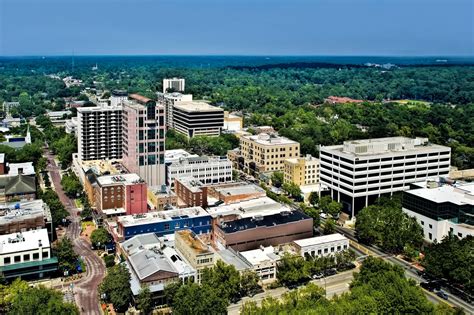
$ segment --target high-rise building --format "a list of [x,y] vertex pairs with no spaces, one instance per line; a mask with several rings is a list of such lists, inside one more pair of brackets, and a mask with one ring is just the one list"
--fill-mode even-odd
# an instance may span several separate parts
[[185,79],[181,78],[175,78],[177,77],[173,78],[167,78],[163,79],[163,93],[167,93],[170,89],[173,92],[184,92],[185,88]]
[[128,95],[127,91],[123,90],[114,90],[111,92],[110,101],[110,105],[113,106],[121,106],[122,102],[127,100],[128,96]]
[[173,127],[176,131],[181,133],[190,138],[197,136],[216,136],[220,135],[224,122],[224,112],[221,108],[209,105],[209,103],[192,101],[193,102],[180,101],[182,102],[175,102],[173,109]]
[[122,108],[118,106],[101,106],[99,107],[81,107],[77,109],[78,113],[78,123],[77,127],[78,145],[78,154],[79,160],[115,159],[122,158]]
[[182,101],[189,102],[193,100],[193,96],[190,94],[183,94],[178,92],[170,93],[163,93],[157,92],[157,100],[158,104],[163,105],[165,108],[166,120],[166,124],[168,128],[174,128],[173,121],[173,107],[176,102],[180,102]]
[[298,158],[300,155],[300,147],[299,143],[284,137],[262,133],[263,134],[256,135],[242,136],[240,139],[240,153],[243,160],[243,170],[249,173],[260,173],[278,171],[284,170],[284,160],[291,158]]
[[129,172],[138,174],[150,186],[160,186],[165,184],[165,163],[164,159],[165,147],[165,120],[164,107],[156,104],[153,100],[137,94],[130,94],[128,100],[123,102],[123,163]]
[[319,159],[315,158],[310,155],[306,155],[305,157],[291,158],[284,161],[284,183],[293,183],[299,186],[314,185],[319,183]]
[[448,147],[429,143],[428,139],[422,138],[413,139],[401,137],[346,141],[341,145],[320,147],[320,184],[327,187],[333,199],[343,204],[343,210],[353,216],[361,209],[371,204],[379,197],[408,189],[410,184],[414,182],[447,175],[450,167],[450,155],[451,149]]

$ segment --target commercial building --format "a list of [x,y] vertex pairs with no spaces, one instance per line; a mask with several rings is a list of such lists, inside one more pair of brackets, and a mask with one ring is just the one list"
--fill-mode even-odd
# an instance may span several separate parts
[[186,177],[193,177],[205,184],[211,184],[224,183],[232,181],[232,163],[225,157],[213,157],[204,156],[200,157],[191,157],[179,159],[178,161],[173,162],[166,167],[167,171],[167,183],[170,187],[174,187],[174,180]]
[[416,218],[417,222],[422,226],[425,240],[429,242],[440,241],[450,233],[460,238],[470,235],[474,235],[474,183],[449,184],[444,181],[437,182],[433,181],[416,183],[411,186],[412,189],[408,190],[403,193],[403,211],[412,217]]
[[243,117],[241,116],[236,115],[225,110],[224,115],[224,121],[223,130],[225,131],[232,132],[236,132],[242,130],[243,126]]
[[174,192],[163,189],[159,189],[148,189],[148,201],[151,209],[160,211],[165,210],[169,210],[177,207],[178,203],[178,198]]
[[48,232],[51,240],[53,237],[53,224],[50,210],[47,204],[39,199],[38,200],[14,202],[3,204],[0,205],[0,235],[23,232],[31,230],[35,230],[45,228]]
[[291,158],[284,161],[284,183],[293,183],[299,186],[315,185],[319,183],[319,159],[315,158],[310,155],[307,155],[304,157]]
[[223,247],[230,247],[238,251],[242,251],[255,249],[261,246],[273,246],[293,241],[298,239],[312,237],[313,233],[313,219],[298,211],[285,211],[280,213],[266,216],[256,216],[249,218],[243,218],[232,221],[222,222],[214,228],[214,241]]
[[163,106],[156,105],[156,103],[150,99],[136,94],[131,94],[128,101],[123,101],[123,165],[132,173],[137,173],[140,177],[144,179],[149,186],[160,186],[165,184],[165,164],[164,160],[165,148],[165,116]]
[[185,79],[183,78],[179,78],[173,77],[175,78],[167,78],[163,79],[163,93],[168,93],[171,89],[171,92],[184,92],[185,90]]
[[261,280],[262,284],[267,284],[273,282],[277,280],[277,265],[280,258],[275,252],[275,248],[273,246],[269,246],[252,250],[240,252],[240,253],[252,266],[253,271],[255,271]]
[[137,235],[149,233],[154,233],[160,236],[174,233],[176,231],[186,229],[190,229],[198,234],[207,233],[211,233],[211,216],[205,210],[200,207],[187,208],[172,210],[144,213],[146,214],[120,216],[117,219],[115,228],[113,225],[115,221],[109,222],[110,230],[117,240],[125,240]]
[[190,94],[184,94],[176,92],[170,93],[161,93],[157,92],[157,103],[165,107],[166,123],[167,128],[174,128],[173,117],[173,108],[175,103],[180,102],[190,102],[193,100],[193,96]]
[[182,205],[186,207],[192,207],[199,206],[205,208],[208,206],[207,199],[207,187],[203,185],[203,183],[197,180],[192,177],[185,178],[175,179],[175,183],[174,190],[178,199],[178,205]]
[[203,242],[196,233],[189,229],[178,231],[175,234],[175,248],[178,250],[197,272],[196,282],[199,283],[201,282],[202,273],[203,269],[212,267],[215,262],[215,254],[211,247],[210,247]]
[[242,169],[246,172],[252,174],[279,171],[284,171],[284,162],[286,159],[298,157],[300,156],[300,147],[299,143],[284,137],[263,133],[258,135],[244,136],[240,137],[240,152],[243,159],[242,163]]
[[208,195],[208,199],[213,198],[219,201],[224,204],[229,204],[242,201],[264,197],[267,195],[264,189],[257,185],[244,182],[235,182],[231,183],[214,185],[207,186]]
[[190,153],[186,151],[183,149],[175,149],[173,150],[166,150],[165,153],[165,164],[168,165],[175,162],[189,158],[195,158],[199,157],[199,155]]
[[124,90],[114,90],[111,92],[110,101],[110,106],[114,107],[118,107],[122,105],[122,102],[126,101],[128,97],[128,92]]
[[35,175],[24,175],[20,174],[18,175],[0,175],[0,202],[10,202],[16,200],[23,200],[21,201],[36,199],[36,179]]
[[52,257],[52,253],[47,229],[37,229],[28,231],[9,234],[0,236],[0,271],[3,277],[8,280],[14,280],[15,278],[30,279],[42,278],[56,271],[58,265],[58,261],[56,257]]
[[22,175],[35,176],[35,171],[34,167],[33,162],[24,162],[22,163],[7,163],[6,165],[7,171],[8,169],[7,175],[12,176],[18,175]]
[[122,158],[122,108],[117,106],[102,106],[100,107],[81,107],[77,109],[78,117],[78,127],[77,131],[78,141],[78,156],[79,160],[119,159]]
[[293,245],[298,253],[299,254],[304,257],[310,256],[313,257],[322,257],[335,254],[343,251],[349,249],[349,240],[345,236],[341,234],[337,233],[333,234],[309,238],[305,239],[301,239],[293,241]]
[[192,101],[183,101],[174,103],[173,112],[173,129],[189,138],[196,136],[216,136],[220,135],[224,122],[224,112],[221,108],[209,105],[209,103]]
[[320,148],[320,183],[327,187],[333,199],[343,204],[343,210],[353,217],[360,209],[371,204],[379,197],[408,189],[410,184],[415,182],[447,175],[450,167],[450,148],[429,143],[427,138],[419,138],[413,139],[401,137],[346,141],[342,145],[330,146],[324,146]]

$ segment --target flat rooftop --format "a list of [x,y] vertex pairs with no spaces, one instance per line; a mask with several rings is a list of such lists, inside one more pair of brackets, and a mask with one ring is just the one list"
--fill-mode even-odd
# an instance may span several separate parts
[[108,175],[97,177],[97,181],[101,186],[117,184],[124,184],[126,185],[131,184],[135,184],[143,182],[143,181],[140,177],[140,176],[134,173],[129,173],[127,174]]
[[201,189],[204,185],[202,182],[197,179],[196,179],[193,177],[182,177],[184,178],[179,178],[175,180],[180,183],[181,183],[181,185],[185,186],[188,190],[194,193],[200,192],[203,190]]
[[443,203],[447,202],[458,205],[474,205],[474,183],[465,183],[463,184],[459,184],[451,185],[445,184],[438,187],[432,188],[427,187],[409,190],[403,193],[409,194],[423,198],[432,201],[436,203]]
[[187,112],[213,112],[218,111],[223,112],[223,109],[215,106],[213,106],[205,102],[191,101],[179,101],[174,104],[174,107]]
[[266,145],[287,145],[298,144],[298,142],[288,139],[288,138],[272,134],[273,135],[270,135],[266,133],[260,133],[262,134],[254,135],[243,135],[241,138],[249,140],[259,144]]
[[234,196],[248,194],[260,193],[264,193],[265,191],[264,189],[257,185],[253,184],[249,184],[245,183],[246,184],[240,184],[233,186],[224,187],[220,187],[218,186],[213,189],[217,192],[218,192],[223,195],[228,196]]
[[291,209],[284,205],[277,202],[270,198],[266,196],[264,197],[256,198],[239,202],[213,207],[208,208],[207,211],[211,216],[215,217],[228,215],[235,214],[240,216],[241,218],[252,217],[256,215],[270,215],[279,213],[283,211],[288,211]]
[[48,233],[47,229],[36,229],[38,230],[25,231],[27,232],[14,233],[0,236],[0,254],[5,254],[14,253],[31,250],[38,249],[40,245],[44,248],[50,248]]
[[220,258],[222,260],[226,263],[230,265],[232,265],[238,270],[236,271],[241,271],[249,269],[253,267],[240,253],[236,252],[230,248],[218,251],[217,254]]
[[133,215],[119,216],[116,221],[126,227],[131,226],[137,226],[147,224],[170,221],[180,219],[199,217],[208,216],[209,214],[201,207],[192,207],[188,208],[163,211],[150,212],[143,214]]
[[271,227],[300,221],[309,219],[311,218],[301,212],[297,211],[284,211],[279,213],[271,215],[263,216],[259,216],[244,218],[232,221],[222,222],[220,226],[221,230],[227,233],[233,233],[250,229],[253,229],[261,227]]
[[10,222],[17,221],[21,221],[42,216],[48,219],[48,221],[51,221],[51,214],[49,209],[45,203],[41,199],[36,199],[36,200],[20,202],[13,202],[5,204],[0,204],[0,225],[6,224]]
[[78,112],[83,113],[97,112],[110,111],[121,111],[123,107],[119,106],[112,106],[106,105],[108,106],[104,106],[86,107],[78,107],[77,110]]
[[121,160],[89,160],[85,161],[79,161],[84,173],[90,169],[96,174],[100,176],[102,175],[111,174],[109,175],[121,174],[122,172]]
[[8,163],[8,175],[17,175],[21,174],[26,175],[34,175],[35,173],[35,168],[34,170],[33,162],[25,162],[23,163]]
[[192,157],[200,157],[196,154],[192,154],[182,149],[176,149],[174,150],[166,150],[165,153],[165,163],[171,163],[175,161],[179,161],[180,159]]
[[281,257],[276,254],[275,255],[275,250],[273,246],[270,246],[266,247],[253,250],[245,251],[239,253],[249,262],[253,265],[258,265],[264,262],[269,261],[275,262],[279,260],[280,258]]
[[193,231],[189,230],[182,230],[180,231],[176,231],[175,233],[175,237],[177,236],[185,242],[188,247],[196,253],[199,254],[204,254],[211,253],[211,251],[207,245],[202,242],[199,238]]
[[297,240],[296,240],[292,242],[294,243],[301,247],[304,247],[329,243],[340,241],[348,241],[348,240],[344,235],[337,233],[333,234],[327,235]]

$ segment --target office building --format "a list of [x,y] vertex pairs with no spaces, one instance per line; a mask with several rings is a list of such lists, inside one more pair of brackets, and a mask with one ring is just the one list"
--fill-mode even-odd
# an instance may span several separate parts
[[298,239],[312,237],[313,235],[313,219],[298,211],[286,211],[266,216],[257,215],[253,217],[243,218],[232,221],[222,222],[215,226],[214,231],[214,239],[218,246],[222,248],[230,247],[237,251],[243,251],[255,249],[261,246],[273,246],[293,241]]
[[122,104],[122,102],[126,101],[128,97],[128,92],[124,90],[114,90],[111,92],[110,101],[110,106],[113,107],[120,107]]
[[214,265],[216,257],[214,252],[211,247],[205,244],[199,237],[196,233],[189,229],[179,231],[175,232],[175,247],[179,253],[183,255],[184,259],[190,263],[193,268],[197,270],[196,282],[199,283],[201,282],[202,272],[205,268],[210,268]]
[[221,108],[209,105],[208,103],[195,101],[189,102],[182,101],[174,103],[173,112],[173,129],[189,138],[197,136],[216,136],[220,135],[224,122],[224,112]]
[[256,249],[247,251],[243,251],[238,254],[242,255],[252,266],[252,270],[256,272],[259,277],[262,284],[267,284],[273,282],[277,280],[277,268],[278,262],[281,257],[277,255],[274,246],[269,246],[267,247],[263,247]]
[[284,183],[293,183],[299,186],[315,185],[319,183],[319,159],[315,158],[310,155],[307,155],[304,157],[291,158],[284,161]]
[[187,177],[193,177],[205,184],[213,184],[224,183],[232,181],[232,163],[225,157],[213,157],[203,156],[201,157],[192,157],[180,159],[166,166],[167,176],[167,183],[170,187],[174,187],[174,180]]
[[192,177],[187,177],[185,178],[175,179],[175,183],[174,190],[178,199],[178,205],[186,207],[193,207],[197,206],[205,208],[207,207],[207,187],[203,185],[203,183],[197,180]]
[[244,171],[251,174],[279,171],[284,171],[284,160],[291,158],[296,158],[300,156],[300,146],[298,142],[291,140],[287,138],[272,134],[262,133],[258,135],[242,136],[240,139],[240,154],[243,159],[241,165]]
[[425,240],[429,242],[440,241],[450,233],[460,238],[470,235],[474,235],[474,183],[449,184],[444,181],[429,181],[412,184],[411,189],[403,192],[403,211],[416,219],[418,223],[422,226]]
[[0,236],[0,272],[4,278],[11,281],[17,278],[28,279],[35,279],[45,277],[52,273],[56,272],[58,267],[58,261],[56,257],[52,257],[52,253],[47,229],[36,229],[33,230],[9,234]]
[[45,228],[48,232],[51,240],[53,237],[53,226],[51,213],[47,204],[38,198],[37,200],[14,202],[3,204],[0,205],[0,235],[17,233]]
[[172,78],[167,78],[163,79],[163,93],[172,92],[184,92],[185,90],[185,79],[181,78],[177,78],[176,77]]
[[108,221],[110,229],[116,240],[125,240],[137,235],[149,233],[154,233],[160,236],[174,233],[176,231],[186,229],[190,229],[198,234],[211,233],[211,216],[205,210],[200,207],[187,208],[172,210],[144,213],[146,214],[118,216],[115,227],[115,221]]
[[308,238],[306,239],[301,239],[293,241],[293,246],[298,254],[304,257],[322,257],[335,254],[349,249],[349,240],[343,235],[336,233],[334,234]]
[[175,103],[180,102],[190,102],[193,100],[193,96],[190,94],[184,94],[176,92],[172,93],[161,93],[157,92],[157,103],[165,107],[165,112],[166,117],[165,121],[167,128],[174,128],[173,119],[173,108]]
[[333,199],[343,204],[343,210],[353,217],[361,209],[371,204],[379,197],[408,189],[410,184],[414,182],[447,175],[450,167],[450,147],[432,144],[425,138],[413,139],[402,137],[346,141],[342,145],[320,147],[320,184],[327,187]]
[[123,164],[129,172],[138,174],[150,186],[160,186],[165,184],[165,164],[164,160],[165,148],[165,126],[164,122],[165,118],[164,109],[162,106],[157,106],[155,102],[148,98],[135,94],[130,94],[128,100],[123,102]]
[[77,130],[78,142],[78,156],[79,160],[119,159],[122,157],[122,108],[117,106],[103,106],[101,107],[81,107],[77,109],[78,117],[78,126]]

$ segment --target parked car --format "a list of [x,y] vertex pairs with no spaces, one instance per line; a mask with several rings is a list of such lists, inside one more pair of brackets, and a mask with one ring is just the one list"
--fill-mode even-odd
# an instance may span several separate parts
[[437,295],[443,299],[448,300],[449,296],[448,295],[445,291],[441,290],[438,290],[440,291],[436,292]]
[[319,273],[315,273],[312,277],[312,279],[320,279],[324,277],[324,274],[321,272],[317,272]]
[[334,268],[330,268],[332,269],[328,269],[324,271],[324,274],[327,278],[327,276],[331,276],[337,274],[337,270]]

